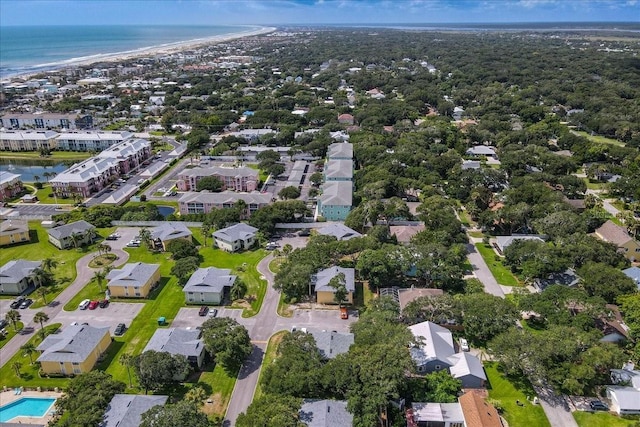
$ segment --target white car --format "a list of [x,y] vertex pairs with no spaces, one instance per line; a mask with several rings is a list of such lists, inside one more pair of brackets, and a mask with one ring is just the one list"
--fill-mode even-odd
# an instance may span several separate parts
[[86,310],[88,307],[91,301],[88,299],[84,299],[79,305],[79,309],[82,310]]
[[463,338],[461,338],[460,341],[460,350],[464,352],[468,352],[470,350],[469,347],[467,340]]

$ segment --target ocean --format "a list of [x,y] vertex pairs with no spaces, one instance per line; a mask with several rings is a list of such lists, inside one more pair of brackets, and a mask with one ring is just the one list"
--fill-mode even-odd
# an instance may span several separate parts
[[260,27],[240,26],[161,26],[140,25],[136,26],[0,26],[0,78],[20,74],[55,69],[74,62],[97,58],[101,55],[125,53],[141,49],[211,37],[250,31]]

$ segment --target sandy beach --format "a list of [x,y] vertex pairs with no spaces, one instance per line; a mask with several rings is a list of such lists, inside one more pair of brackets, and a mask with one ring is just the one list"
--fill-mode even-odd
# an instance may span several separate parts
[[235,33],[215,36],[159,45],[142,48],[128,51],[105,54],[95,55],[88,57],[71,59],[55,63],[37,65],[43,69],[4,77],[3,80],[10,80],[18,78],[23,79],[27,79],[33,76],[48,72],[54,72],[68,67],[81,66],[88,66],[96,63],[115,62],[120,62],[141,57],[173,54],[178,52],[197,48],[202,46],[220,43],[242,38],[271,33],[277,29],[274,27],[262,27],[258,29]]

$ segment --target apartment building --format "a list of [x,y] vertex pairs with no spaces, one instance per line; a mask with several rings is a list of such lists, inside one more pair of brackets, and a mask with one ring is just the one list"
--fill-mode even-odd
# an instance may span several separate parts
[[0,171],[0,201],[5,201],[11,199],[15,197],[24,191],[24,187],[20,178],[20,175],[11,173],[6,171]]
[[87,131],[85,132],[76,132],[62,133],[57,136],[56,143],[57,150],[66,151],[90,151],[99,152],[107,149],[133,137],[133,133],[124,131],[120,132],[104,132],[100,131],[92,132]]
[[9,113],[0,116],[0,127],[11,130],[20,129],[66,129],[70,130],[81,129],[89,129],[93,127],[93,117],[90,115],[70,114],[48,113]]
[[177,187],[179,191],[196,191],[197,184],[202,178],[212,176],[218,178],[223,184],[222,190],[227,190],[239,192],[251,192],[256,190],[258,185],[258,171],[247,167],[229,168],[231,167],[212,167],[208,168],[200,168],[186,169],[178,175]]
[[208,213],[215,209],[235,208],[237,202],[241,200],[245,202],[246,208],[242,218],[248,218],[257,210],[269,204],[272,200],[271,194],[265,194],[258,192],[243,193],[227,191],[216,193],[204,192],[189,192],[184,194],[179,200],[179,210],[182,215]]
[[38,151],[42,149],[46,149],[50,150],[55,149],[57,144],[56,139],[59,135],[55,132],[51,131],[44,131],[40,132],[34,131],[4,131],[0,133],[0,150],[5,151]]

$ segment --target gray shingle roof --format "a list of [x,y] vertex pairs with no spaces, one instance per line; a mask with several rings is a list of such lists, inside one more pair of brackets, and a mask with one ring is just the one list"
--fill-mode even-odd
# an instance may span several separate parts
[[214,205],[227,204],[235,204],[238,200],[242,200],[249,204],[267,204],[271,202],[272,195],[258,192],[239,193],[227,190],[219,193],[201,192],[187,192],[179,199],[179,203],[183,204],[195,202]]
[[29,228],[28,227],[28,223],[26,220],[14,219],[10,218],[0,223],[0,234],[11,234],[19,232],[28,232]]
[[156,330],[154,334],[142,352],[153,350],[159,352],[167,352],[173,355],[180,354],[186,357],[193,356],[198,357],[202,352],[204,348],[204,344],[202,339],[200,339],[201,331],[197,329],[173,328],[161,328]]
[[147,264],[139,262],[135,263],[128,263],[118,270],[111,270],[107,276],[109,286],[125,286],[140,287],[146,284],[149,279],[159,270],[160,266],[159,264]]
[[43,351],[37,361],[68,362],[75,362],[80,363],[86,360],[90,353],[94,351],[98,344],[105,336],[109,334],[109,327],[104,327],[100,328],[87,325],[70,325],[57,334],[52,334],[46,337],[44,341],[37,347],[37,351]]
[[336,178],[353,179],[353,160],[343,160],[330,160],[326,163],[324,173],[327,178]]
[[623,270],[623,273],[634,281],[637,285],[639,290],[640,290],[640,268],[634,266]]
[[452,335],[449,330],[434,323],[426,321],[409,327],[414,337],[421,339],[423,343],[418,347],[414,347],[410,349],[412,357],[418,365],[422,365],[432,360],[437,360],[446,362],[449,357],[455,354]]
[[180,174],[182,176],[202,176],[200,177],[211,176],[240,177],[251,177],[257,179],[259,174],[257,170],[247,167],[237,167],[239,168],[226,167],[212,166],[214,167],[205,168],[197,167],[199,168],[187,169]]
[[221,269],[213,267],[206,268],[200,268],[194,272],[182,290],[185,292],[223,292],[225,287],[231,287],[235,281],[237,276],[230,274],[231,269]]
[[544,236],[540,235],[513,235],[509,236],[496,236],[496,244],[499,250],[502,252],[509,246],[518,240],[536,240],[544,242]]
[[319,271],[315,276],[315,291],[335,292],[335,289],[329,285],[330,280],[340,273],[343,273],[345,277],[345,286],[348,292],[355,292],[355,270],[352,268],[344,268],[336,266],[333,266]]
[[485,380],[487,379],[481,361],[476,357],[467,352],[461,352],[455,354],[448,359],[451,364],[450,369],[451,375],[455,378],[460,378],[469,375]]
[[213,233],[213,237],[227,242],[233,242],[239,240],[243,240],[243,241],[255,236],[258,231],[258,229],[247,224],[243,223],[240,223],[218,230]]
[[187,237],[192,235],[191,231],[187,227],[184,223],[178,222],[166,222],[150,230],[152,239],[160,239],[161,241],[170,240],[177,238],[182,238]]
[[333,223],[325,226],[318,230],[318,234],[333,236],[340,240],[348,240],[352,238],[358,237],[362,237],[362,235],[356,231],[340,223]]
[[70,236],[75,233],[84,233],[87,231],[95,228],[93,225],[83,220],[79,220],[68,224],[53,228],[48,230],[48,234],[58,240],[61,240],[65,238]]
[[42,263],[41,261],[29,261],[20,259],[9,261],[0,268],[0,283],[17,283],[26,277],[28,277],[36,268],[40,268]]
[[349,158],[349,159],[353,158],[353,145],[349,143],[334,143],[329,145],[327,155],[328,159],[339,158]]
[[418,422],[428,422],[426,421],[449,423],[464,423],[464,415],[461,407],[459,403],[429,403],[413,402],[412,407],[415,421]]
[[490,155],[492,156],[496,154],[494,149],[491,147],[486,146],[482,145],[477,145],[479,146],[474,146],[470,148],[466,151],[467,154],[476,155]]
[[141,422],[142,415],[153,407],[165,404],[169,396],[159,395],[141,395],[115,394],[109,404],[104,415],[101,427],[138,427]]
[[354,342],[354,334],[350,333],[340,333],[333,331],[310,331],[316,341],[316,345],[322,355],[326,358],[331,359],[335,358],[338,354],[346,353]]
[[607,386],[606,388],[608,393],[614,394],[621,410],[629,410],[640,411],[640,390],[635,389],[631,387],[617,386]]
[[347,411],[347,401],[319,400],[305,400],[299,412],[299,419],[309,427],[351,427],[353,424],[353,415]]
[[352,206],[353,194],[353,185],[351,181],[327,181],[322,186],[322,194],[318,197],[323,206]]

